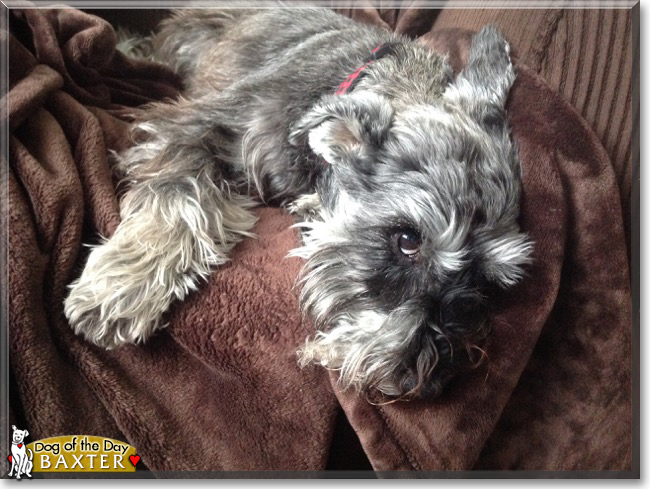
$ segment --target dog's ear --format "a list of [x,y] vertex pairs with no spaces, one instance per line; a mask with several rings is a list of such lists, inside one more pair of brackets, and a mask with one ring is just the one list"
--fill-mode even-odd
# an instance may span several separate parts
[[[520,193],[520,169],[515,147],[510,141],[505,109],[506,100],[515,77],[508,44],[495,27],[487,26],[474,36],[469,52],[467,64],[443,95],[444,99],[464,111],[482,126],[494,140],[501,162],[508,164],[476,165],[477,177],[486,182],[497,182],[498,195],[518,197]],[[484,203],[491,210],[490,215],[499,216],[490,226],[490,230],[478,231],[476,246],[480,255],[482,275],[489,281],[505,288],[517,283],[524,274],[524,266],[530,263],[533,246],[526,234],[520,233],[515,223],[517,216],[513,211],[519,208],[506,199],[490,199]]]
[[16,430],[16,426],[14,425],[12,425],[12,430],[16,431],[14,430]]
[[445,92],[444,98],[455,105],[459,106],[480,123],[492,126],[498,125],[505,128],[505,117],[504,108],[509,91],[515,79],[514,69],[510,57],[510,49],[508,44],[495,27],[487,26],[474,36],[469,52],[467,65]]
[[355,154],[359,156],[365,156],[382,145],[387,135],[393,119],[393,107],[385,97],[368,92],[359,92],[348,95],[333,95],[324,97],[294,128],[289,139],[290,143],[295,146],[307,143],[313,152],[325,159],[328,163],[336,164],[342,161],[346,155]]
[[524,266],[532,262],[533,243],[525,233],[514,232],[504,235],[487,239],[476,244],[481,257],[481,269],[484,276],[489,282],[494,283],[504,288],[510,287],[518,282],[525,275]]

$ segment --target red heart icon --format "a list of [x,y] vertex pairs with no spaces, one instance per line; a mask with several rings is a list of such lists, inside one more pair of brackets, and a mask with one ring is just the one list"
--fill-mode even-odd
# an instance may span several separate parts
[[8,458],[8,459],[11,464],[12,460],[12,455],[9,455]]
[[131,455],[129,458],[134,467],[136,466],[140,459],[140,456],[138,455]]
[[22,443],[17,445],[19,446],[17,447],[22,448],[23,443],[22,445]]

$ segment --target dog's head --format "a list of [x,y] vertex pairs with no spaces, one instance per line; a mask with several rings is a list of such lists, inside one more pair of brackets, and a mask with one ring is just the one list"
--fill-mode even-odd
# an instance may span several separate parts
[[13,432],[12,437],[13,444],[14,443],[19,443],[23,442],[25,438],[30,434],[27,430],[21,430],[17,429],[15,425],[12,425]]
[[318,193],[323,207],[321,218],[305,225],[305,245],[295,253],[307,259],[303,276],[302,305],[320,330],[301,352],[303,362],[315,362],[340,371],[340,385],[367,392],[374,388],[389,396],[417,397],[438,394],[449,378],[477,358],[471,353],[487,332],[487,307],[485,293],[491,283],[505,288],[519,282],[533,247],[518,225],[521,178],[517,152],[510,139],[504,106],[514,75],[507,44],[493,28],[486,28],[473,39],[467,66],[433,103],[401,105],[370,90],[355,90],[351,95],[326,97],[302,123],[312,149],[327,162]]

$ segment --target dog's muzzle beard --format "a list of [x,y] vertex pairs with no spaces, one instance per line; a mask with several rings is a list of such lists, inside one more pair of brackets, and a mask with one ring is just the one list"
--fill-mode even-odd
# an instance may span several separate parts
[[422,296],[408,300],[390,310],[371,294],[369,288],[359,281],[352,269],[348,275],[336,260],[323,259],[323,253],[316,253],[306,264],[303,272],[301,300],[302,309],[313,321],[317,329],[315,336],[307,341],[298,353],[302,367],[313,362],[337,373],[339,389],[354,391],[365,396],[372,402],[381,403],[419,398],[432,398],[438,396],[453,377],[460,372],[479,365],[485,357],[480,345],[489,332],[486,303],[481,295],[458,300],[453,304]]

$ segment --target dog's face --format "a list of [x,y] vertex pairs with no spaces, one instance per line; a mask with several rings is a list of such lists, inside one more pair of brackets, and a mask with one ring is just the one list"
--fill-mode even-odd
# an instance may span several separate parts
[[375,389],[389,396],[416,397],[438,394],[448,379],[479,356],[471,352],[487,332],[486,292],[490,284],[509,287],[522,278],[522,266],[529,262],[532,245],[519,230],[520,171],[516,151],[510,140],[504,106],[514,75],[506,44],[493,29],[486,29],[474,38],[467,67],[434,104],[406,106],[396,109],[391,100],[366,89],[344,96],[325,98],[303,124],[313,151],[323,157],[326,166],[319,190],[322,207],[321,219],[306,224],[305,245],[295,253],[306,258],[301,303],[320,331],[301,351],[303,362],[314,362],[340,371],[340,385],[366,392]]
[[12,440],[15,443],[20,443],[24,441],[24,440],[28,435],[29,434],[27,430],[20,430],[15,428],[17,427],[13,426],[12,427],[13,431]]

